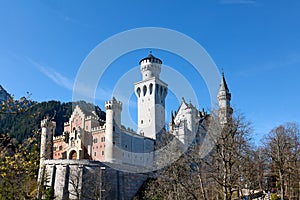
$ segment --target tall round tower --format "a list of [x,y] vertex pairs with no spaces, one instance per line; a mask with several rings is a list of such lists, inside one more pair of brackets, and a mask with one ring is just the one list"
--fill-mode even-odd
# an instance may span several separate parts
[[47,117],[41,121],[41,136],[40,155],[40,164],[38,178],[38,198],[40,198],[40,188],[42,184],[45,171],[44,161],[48,159],[52,159],[52,142],[55,131],[56,125],[57,124],[53,121],[52,121]]
[[157,135],[163,131],[165,127],[165,99],[168,91],[167,84],[162,81],[159,77],[161,70],[162,61],[158,58],[155,57],[150,53],[147,57],[142,59],[139,63],[142,76],[142,81],[135,83],[135,91],[138,101],[138,134],[145,136],[149,138],[156,139]]
[[105,161],[108,162],[116,162],[120,161],[121,157],[121,118],[122,104],[121,102],[116,100],[114,96],[113,99],[109,101],[106,101],[105,105],[106,113],[106,125],[105,146]]

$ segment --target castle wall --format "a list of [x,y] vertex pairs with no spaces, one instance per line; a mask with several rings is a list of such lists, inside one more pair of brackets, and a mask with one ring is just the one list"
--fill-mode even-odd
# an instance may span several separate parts
[[101,128],[97,129],[94,129],[96,130],[92,132],[92,138],[93,136],[92,143],[92,155],[91,153],[92,160],[104,161],[105,159],[105,133],[106,135],[105,129],[100,129]]
[[53,141],[53,159],[65,159],[66,157],[67,144],[65,143],[64,138],[63,136],[60,136],[56,137]]
[[45,163],[46,168],[47,180],[44,184],[54,189],[54,195],[56,199],[98,199],[102,197],[101,199],[132,199],[144,182],[150,176],[147,174],[134,174],[115,170],[98,161],[82,160],[46,160]]

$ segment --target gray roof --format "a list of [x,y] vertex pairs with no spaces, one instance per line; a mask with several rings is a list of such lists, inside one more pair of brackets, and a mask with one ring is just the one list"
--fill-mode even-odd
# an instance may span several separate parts
[[219,91],[225,91],[229,93],[229,90],[225,79],[224,72],[222,74],[221,84],[220,82],[220,87]]
[[145,60],[149,60],[149,62],[152,62],[162,64],[162,61],[158,58],[157,58],[154,56],[153,55],[151,51],[150,53],[147,57],[140,60],[139,64],[141,64],[141,62]]

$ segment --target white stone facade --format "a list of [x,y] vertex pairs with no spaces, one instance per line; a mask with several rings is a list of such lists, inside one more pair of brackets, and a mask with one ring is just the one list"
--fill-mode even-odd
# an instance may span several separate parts
[[168,91],[167,84],[160,80],[159,76],[161,71],[161,67],[162,61],[151,54],[145,58],[140,61],[140,68],[142,75],[142,81],[135,83],[135,92],[138,100],[138,129],[137,133],[142,136],[146,136],[147,137],[155,140],[157,138],[157,134],[161,133],[165,127],[165,99]]

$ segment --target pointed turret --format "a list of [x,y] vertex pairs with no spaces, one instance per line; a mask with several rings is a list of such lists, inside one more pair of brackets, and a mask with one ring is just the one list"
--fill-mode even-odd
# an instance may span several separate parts
[[222,72],[222,77],[220,87],[220,91],[225,91],[229,93],[229,90],[224,76],[224,72]]
[[233,112],[233,110],[230,105],[231,97],[231,93],[230,93],[225,79],[224,72],[222,72],[222,76],[221,80],[220,87],[218,94],[219,112],[219,116],[221,120],[222,124],[228,123],[231,119],[231,116]]
[[223,71],[220,85],[220,88],[218,94],[219,107],[221,108],[230,107],[231,96],[231,92],[230,94],[225,78],[224,73]]

